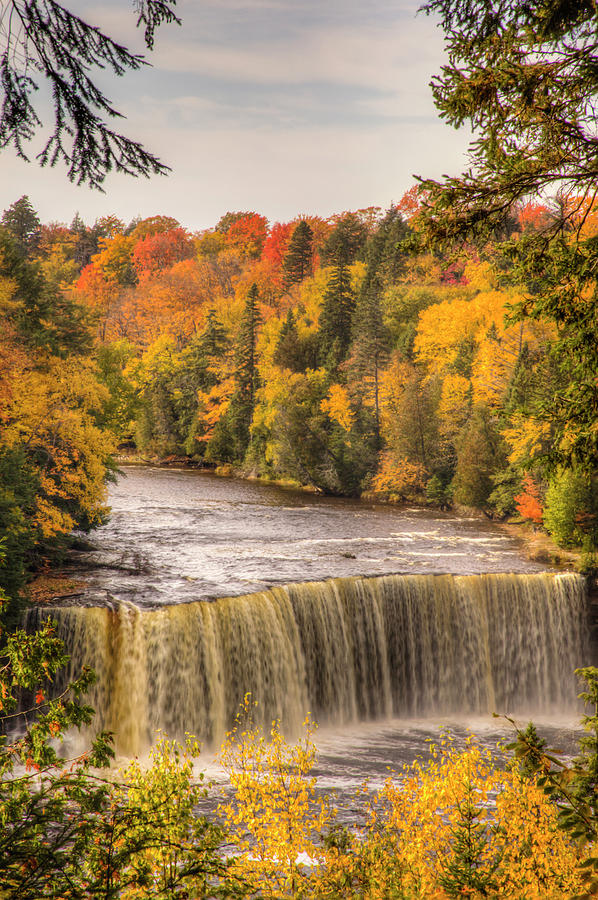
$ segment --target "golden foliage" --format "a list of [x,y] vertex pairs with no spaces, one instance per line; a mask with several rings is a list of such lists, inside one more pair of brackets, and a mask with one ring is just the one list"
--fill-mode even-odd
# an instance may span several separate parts
[[227,736],[220,753],[221,762],[229,777],[234,793],[232,800],[222,805],[221,811],[233,842],[234,854],[233,873],[259,887],[262,896],[272,898],[314,896],[306,891],[312,868],[325,862],[325,849],[321,839],[323,831],[331,824],[333,814],[326,798],[316,795],[316,779],[309,776],[315,760],[316,750],[313,740],[314,727],[309,717],[305,720],[303,738],[294,744],[289,744],[282,735],[279,722],[273,722],[268,736],[259,728],[242,726],[242,721],[250,720],[253,703],[247,694],[234,730]]
[[372,484],[373,491],[400,497],[417,493],[422,491],[425,485],[427,474],[425,469],[421,464],[410,462],[407,458],[396,459],[392,453],[385,452],[381,454],[381,460],[378,473],[374,478]]
[[103,503],[105,496],[105,461],[113,448],[113,437],[94,425],[94,412],[98,410],[107,397],[107,390],[97,382],[91,362],[71,358],[66,360],[49,357],[43,369],[14,365],[10,373],[12,385],[7,387],[1,413],[3,420],[2,445],[9,448],[22,446],[38,460],[36,466],[40,480],[40,491],[36,499],[35,526],[43,537],[47,538],[70,531],[75,523],[70,511],[71,505],[84,513],[90,523],[99,522],[104,512]]
[[471,380],[461,375],[454,373],[449,373],[443,380],[438,412],[440,428],[444,437],[454,439],[467,420],[471,410],[472,392]]
[[332,384],[326,397],[322,400],[320,405],[323,412],[327,414],[331,419],[339,424],[345,431],[349,432],[353,426],[354,414],[351,408],[349,394],[346,386],[338,384]]
[[[371,798],[368,824],[351,837],[349,842],[329,854],[325,876],[331,896],[382,900],[393,897],[409,900],[447,900],[458,895],[477,899],[486,896],[527,900],[556,900],[573,894],[581,887],[578,853],[565,834],[557,828],[556,808],[535,783],[513,768],[499,769],[490,752],[471,741],[460,751],[445,737],[440,746],[432,747],[428,763],[417,761],[389,778],[382,789]],[[468,886],[465,876],[460,887],[458,877],[453,876],[450,891],[447,884],[459,861],[459,834],[466,844],[469,834],[469,862],[463,861],[462,869],[470,868],[479,883],[487,883],[483,891]]]
[[508,460],[514,464],[525,464],[539,455],[548,447],[551,436],[551,427],[550,422],[533,418],[520,413],[515,413],[511,418],[511,425],[504,429],[502,433],[510,449]]

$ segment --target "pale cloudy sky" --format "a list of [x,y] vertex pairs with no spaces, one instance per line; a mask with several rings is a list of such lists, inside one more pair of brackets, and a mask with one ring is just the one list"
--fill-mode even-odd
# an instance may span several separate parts
[[[147,180],[113,176],[105,183],[106,195],[69,184],[62,169],[49,170],[22,163],[8,150],[0,156],[0,211],[26,192],[43,221],[70,221],[77,210],[90,225],[97,217],[113,213],[127,221],[137,215],[171,214],[192,231],[211,226],[228,210],[256,210],[274,222],[288,220],[301,213],[327,214],[374,205],[386,207],[413,184],[413,173],[435,177],[463,169],[469,134],[453,130],[438,118],[428,84],[443,62],[443,37],[434,20],[417,13],[418,3],[407,0],[179,0],[177,8],[184,25],[161,27],[151,59],[152,67],[119,79],[101,78],[107,94],[126,117],[121,130],[142,142],[172,168],[171,175]],[[142,49],[140,35],[136,34],[131,0],[66,0],[64,4],[132,48]]]

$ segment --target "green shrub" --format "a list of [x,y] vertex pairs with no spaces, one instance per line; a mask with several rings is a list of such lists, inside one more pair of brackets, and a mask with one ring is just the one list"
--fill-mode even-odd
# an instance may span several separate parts
[[570,469],[563,469],[551,480],[546,493],[544,511],[544,526],[560,546],[571,546],[582,543],[584,532],[582,521],[591,510],[591,492],[589,483],[586,477]]

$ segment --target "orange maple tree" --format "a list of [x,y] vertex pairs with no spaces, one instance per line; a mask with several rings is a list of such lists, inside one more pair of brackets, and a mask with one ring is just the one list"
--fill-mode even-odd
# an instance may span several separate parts
[[226,231],[226,245],[239,251],[243,257],[256,259],[260,257],[267,237],[268,223],[265,217],[256,213],[251,213],[236,220]]
[[536,524],[541,524],[543,519],[543,511],[540,499],[540,494],[538,486],[528,473],[523,480],[523,491],[514,498],[516,507],[521,517]]
[[195,252],[193,241],[184,229],[180,227],[148,235],[137,242],[133,250],[133,264],[139,276],[146,272],[155,272],[169,268],[176,263],[194,256]]
[[277,222],[272,227],[265,241],[262,253],[262,259],[272,264],[275,270],[279,271],[282,265],[294,227],[294,223],[281,223]]

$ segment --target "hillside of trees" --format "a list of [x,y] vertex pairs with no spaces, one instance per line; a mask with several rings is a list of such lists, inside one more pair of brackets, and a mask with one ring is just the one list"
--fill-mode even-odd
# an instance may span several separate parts
[[598,232],[598,207],[589,202],[513,203],[506,225],[478,245],[464,241],[448,255],[424,249],[420,234],[426,193],[415,186],[396,206],[345,212],[325,220],[311,215],[272,225],[258,212],[227,212],[213,228],[194,234],[164,215],[125,224],[113,216],[86,226],[77,215],[70,225],[41,222],[26,196],[3,212],[0,234],[0,420],[1,534],[8,560],[0,579],[10,594],[23,583],[27,569],[49,557],[74,527],[85,530],[102,520],[105,483],[116,447],[133,448],[146,458],[184,457],[209,466],[228,464],[247,474],[294,481],[326,493],[420,501],[446,508],[456,504],[544,525],[560,544],[594,547],[596,540],[595,476],[582,457],[567,452],[582,432],[559,415],[559,404],[577,378],[575,343],[563,344],[578,327],[541,314],[526,315],[526,305],[542,286],[521,279],[511,251],[560,221],[576,242],[592,242]]

